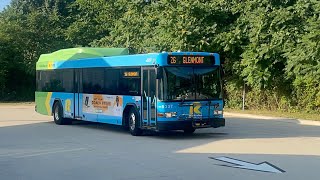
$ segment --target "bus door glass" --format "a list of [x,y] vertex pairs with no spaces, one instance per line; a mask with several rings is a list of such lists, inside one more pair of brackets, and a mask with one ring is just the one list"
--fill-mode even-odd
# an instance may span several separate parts
[[80,109],[80,105],[82,102],[82,98],[80,97],[81,87],[82,77],[81,69],[75,69],[74,74],[75,72],[74,79],[74,114],[76,119],[81,119],[82,117],[82,110]]
[[143,72],[142,95],[142,116],[143,124],[142,126],[148,127],[152,127],[156,126],[156,100],[157,102],[156,93],[156,75],[155,68],[143,68]]

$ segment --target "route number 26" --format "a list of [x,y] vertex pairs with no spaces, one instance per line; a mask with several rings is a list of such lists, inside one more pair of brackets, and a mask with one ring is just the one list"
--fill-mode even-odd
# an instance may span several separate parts
[[176,57],[170,57],[170,64],[175,64],[176,62]]

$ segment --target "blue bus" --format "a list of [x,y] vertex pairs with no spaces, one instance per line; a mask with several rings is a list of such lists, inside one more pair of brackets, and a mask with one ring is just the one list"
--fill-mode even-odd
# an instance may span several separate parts
[[37,86],[35,94],[36,110],[40,114],[52,115],[55,123],[60,125],[72,123],[73,119],[119,125],[126,127],[132,135],[137,136],[142,134],[144,130],[164,131],[173,130],[181,130],[190,134],[199,128],[216,128],[225,126],[225,120],[223,116],[223,95],[221,78],[222,74],[219,54],[204,52],[167,52],[130,55],[128,49],[124,48],[73,48],[56,51],[50,54],[41,55],[36,66],[36,78]]

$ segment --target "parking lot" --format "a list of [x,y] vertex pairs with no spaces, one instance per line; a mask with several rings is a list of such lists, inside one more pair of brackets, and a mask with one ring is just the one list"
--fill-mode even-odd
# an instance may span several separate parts
[[[301,125],[296,120],[268,119],[256,119],[232,116],[226,117],[226,127],[217,129],[204,129],[198,130],[192,135],[186,135],[181,132],[152,133],[148,131],[144,136],[136,137],[132,136],[120,127],[96,123],[76,122],[72,125],[60,126],[54,124],[51,117],[40,115],[34,112],[34,105],[9,105],[0,105],[0,179],[104,179],[184,179],[245,179],[264,179],[268,180],[277,179],[319,179],[320,155],[320,126]],[[273,172],[261,171],[224,161],[218,161],[221,157],[233,159],[242,162],[257,164],[265,162],[283,171]]]

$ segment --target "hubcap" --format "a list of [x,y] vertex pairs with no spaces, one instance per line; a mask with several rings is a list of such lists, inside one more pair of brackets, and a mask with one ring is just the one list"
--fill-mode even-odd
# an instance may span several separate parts
[[133,130],[135,129],[135,117],[134,113],[131,113],[130,117],[129,118],[130,125],[130,129]]
[[57,105],[54,112],[54,116],[56,120],[59,120],[59,109]]

